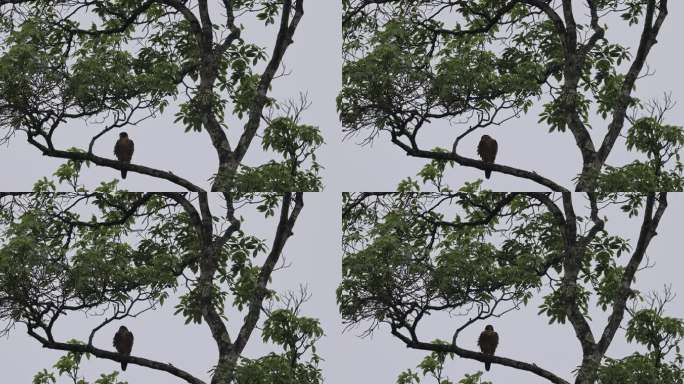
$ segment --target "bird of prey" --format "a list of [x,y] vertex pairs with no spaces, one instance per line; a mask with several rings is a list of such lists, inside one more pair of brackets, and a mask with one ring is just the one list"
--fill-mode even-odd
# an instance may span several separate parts
[[[486,355],[491,355],[493,356],[498,345],[499,339],[497,332],[495,332],[492,325],[487,325],[484,330],[480,335],[478,339],[478,344],[482,353]],[[485,362],[485,367],[486,371],[489,371],[491,366],[491,362]]]
[[[119,353],[124,355],[129,356],[131,352],[134,339],[133,335],[125,326],[121,326],[115,335],[113,341],[113,345]],[[127,362],[121,362],[121,367],[124,372],[127,366]]]
[[[478,145],[477,152],[484,162],[489,164],[493,164],[495,160],[498,148],[498,145],[495,139],[494,139],[488,135],[483,135]],[[488,180],[491,175],[491,170],[485,170],[485,176]]]
[[[117,141],[114,148],[114,153],[118,160],[126,163],[130,163],[134,150],[134,142],[128,138],[127,132],[121,132]],[[121,175],[124,180],[127,174],[127,170],[121,170]]]

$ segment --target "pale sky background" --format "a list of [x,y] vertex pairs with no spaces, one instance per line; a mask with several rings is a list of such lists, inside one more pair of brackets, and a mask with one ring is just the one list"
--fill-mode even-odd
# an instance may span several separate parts
[[[305,208],[284,253],[291,265],[290,269],[275,273],[273,287],[278,290],[296,289],[301,282],[307,284],[313,297],[304,308],[304,314],[319,318],[327,334],[319,346],[326,384],[363,383],[394,383],[398,373],[417,364],[426,353],[407,349],[383,328],[371,338],[359,338],[354,330],[342,334],[341,320],[335,305],[335,291],[340,279],[340,191],[393,190],[399,181],[416,173],[426,161],[407,157],[385,137],[370,147],[357,146],[354,139],[343,142],[334,101],[340,87],[340,27],[341,11],[339,2],[308,0],[305,6],[306,13],[284,61],[292,75],[275,81],[272,95],[282,98],[296,97],[299,91],[307,91],[314,105],[304,114],[305,123],[319,125],[328,145],[319,151],[326,192],[305,195]],[[134,354],[171,363],[204,379],[208,378],[206,372],[215,360],[215,348],[206,325],[183,326],[183,318],[171,316],[173,301],[162,309],[127,323],[136,335]],[[182,128],[172,124],[174,108],[161,118],[127,130],[136,144],[135,162],[172,171],[208,188],[207,178],[215,171],[215,156],[206,133],[184,133]],[[577,363],[579,348],[569,325],[548,326],[546,320],[537,316],[536,302],[494,324],[501,336],[500,354],[536,363],[568,379],[572,378],[570,372]],[[536,114],[509,123],[491,134],[499,141],[499,159],[503,163],[534,170],[568,186],[578,169],[579,156],[570,133],[546,135],[547,128],[536,124]],[[657,75],[639,81],[637,94],[643,98],[660,96],[663,91],[672,91],[674,100],[684,100],[684,87],[680,73],[683,2],[673,1],[670,5],[670,15],[648,62]],[[670,194],[671,205],[648,252],[657,267],[641,274],[636,286],[645,291],[672,282],[674,292],[684,295],[684,283],[679,278],[683,265],[677,237],[681,230],[677,221],[684,209],[684,195]],[[0,190],[28,190],[38,178],[50,175],[62,161],[43,157],[36,149],[25,144],[23,136],[17,136],[6,146],[0,147]],[[18,326],[9,338],[0,339],[0,356],[10,356],[0,376],[2,383],[28,383],[35,372],[51,366],[62,353],[44,350]],[[121,378],[131,383],[181,383],[170,375],[131,365]],[[513,382],[545,383],[530,374],[495,365],[485,377],[497,384]],[[128,179],[119,185],[130,190],[164,190],[171,185],[130,172]],[[484,186],[498,190],[518,190],[532,187],[529,183],[495,174]],[[115,362],[95,359],[84,364],[83,372],[90,381],[100,374],[119,368]],[[82,181],[91,188],[103,179],[110,180],[118,175],[117,170],[89,168],[83,172]],[[458,359],[447,366],[453,380],[483,368],[481,363]],[[88,141],[89,137],[83,127],[71,127],[58,142],[65,146]],[[81,319],[73,319],[59,331],[66,337],[86,337],[89,331]],[[459,168],[450,172],[455,184],[481,177],[481,171]],[[456,326],[453,321],[440,321],[428,335],[448,339]],[[436,124],[431,140],[436,143],[453,141],[452,127]],[[117,327],[113,325],[104,329],[94,342],[99,348],[111,348],[111,338]],[[637,30],[627,33],[623,27],[615,25],[610,35],[619,35],[633,47],[637,44]],[[633,222],[609,221],[609,227],[635,238]],[[248,357],[255,357],[271,350],[254,337],[248,347]],[[117,135],[113,134],[96,146],[96,153],[109,156]],[[476,348],[477,328],[461,335],[462,347]],[[248,225],[265,235],[272,232],[274,223],[256,220]],[[608,352],[611,357],[620,357],[633,351],[617,341]],[[684,317],[684,302],[680,296],[670,307],[670,315]],[[670,121],[680,126],[684,121],[684,107],[680,104],[670,116]],[[269,158],[262,155],[257,145],[248,154],[250,164]],[[247,32],[256,38],[271,41],[273,34],[252,29]],[[478,135],[470,144],[464,141],[461,148],[475,148]],[[609,164],[620,165],[619,156],[610,155]],[[595,125],[595,131],[602,133],[601,125]],[[593,319],[603,325],[597,313]],[[163,137],[163,147],[155,142]]]

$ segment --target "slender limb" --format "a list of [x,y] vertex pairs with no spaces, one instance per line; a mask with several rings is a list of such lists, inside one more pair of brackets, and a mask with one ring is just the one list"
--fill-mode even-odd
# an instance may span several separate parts
[[609,317],[608,321],[598,345],[598,352],[604,354],[610,345],[623,319],[627,301],[633,292],[631,285],[634,280],[634,277],[645,255],[645,253],[651,241],[657,234],[657,229],[661,219],[665,212],[668,205],[667,200],[667,193],[661,191],[656,199],[656,193],[650,193],[647,197],[646,205],[640,233],[636,247],[624,271],[621,281],[619,293],[613,305],[613,309]]
[[[303,5],[305,0],[297,0],[293,6],[292,0],[285,0],[282,11],[279,30],[271,58],[264,71],[257,87],[257,94],[250,109],[248,121],[236,147],[234,155],[234,160],[238,163],[243,159],[257,131],[262,114],[263,109],[267,101],[267,93],[275,74],[281,63],[288,46],[293,42],[292,38],[304,13]],[[294,14],[290,21],[290,15],[294,7]]]
[[631,100],[630,96],[636,81],[644,66],[648,55],[653,46],[657,43],[656,39],[668,13],[668,0],[660,0],[656,6],[656,0],[649,0],[647,6],[646,14],[644,18],[644,25],[639,45],[636,56],[627,73],[621,89],[617,105],[613,113],[613,117],[608,127],[608,130],[598,151],[596,162],[598,166],[602,166],[605,162],[613,147],[624,125],[626,117],[626,112]]

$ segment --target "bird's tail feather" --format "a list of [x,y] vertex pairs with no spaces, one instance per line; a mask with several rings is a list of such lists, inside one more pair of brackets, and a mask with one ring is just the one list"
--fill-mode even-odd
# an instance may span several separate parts
[[489,170],[485,170],[485,175],[486,179],[489,179],[491,175],[491,172],[493,171]]
[[121,170],[121,175],[123,179],[126,179],[127,174],[127,170]]
[[485,362],[485,370],[488,371],[490,370],[491,364],[490,362]]
[[122,362],[121,365],[122,370],[125,371],[127,366],[127,362]]

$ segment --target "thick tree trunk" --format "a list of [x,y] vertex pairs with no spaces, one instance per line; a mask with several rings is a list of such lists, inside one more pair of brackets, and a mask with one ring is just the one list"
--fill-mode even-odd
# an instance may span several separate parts
[[585,356],[583,359],[582,364],[578,372],[576,377],[575,384],[593,384],[596,382],[598,371],[602,357],[594,355],[592,356]]
[[210,384],[232,384],[235,380],[235,370],[237,366],[239,355],[233,352],[232,352],[220,357],[215,371]]

